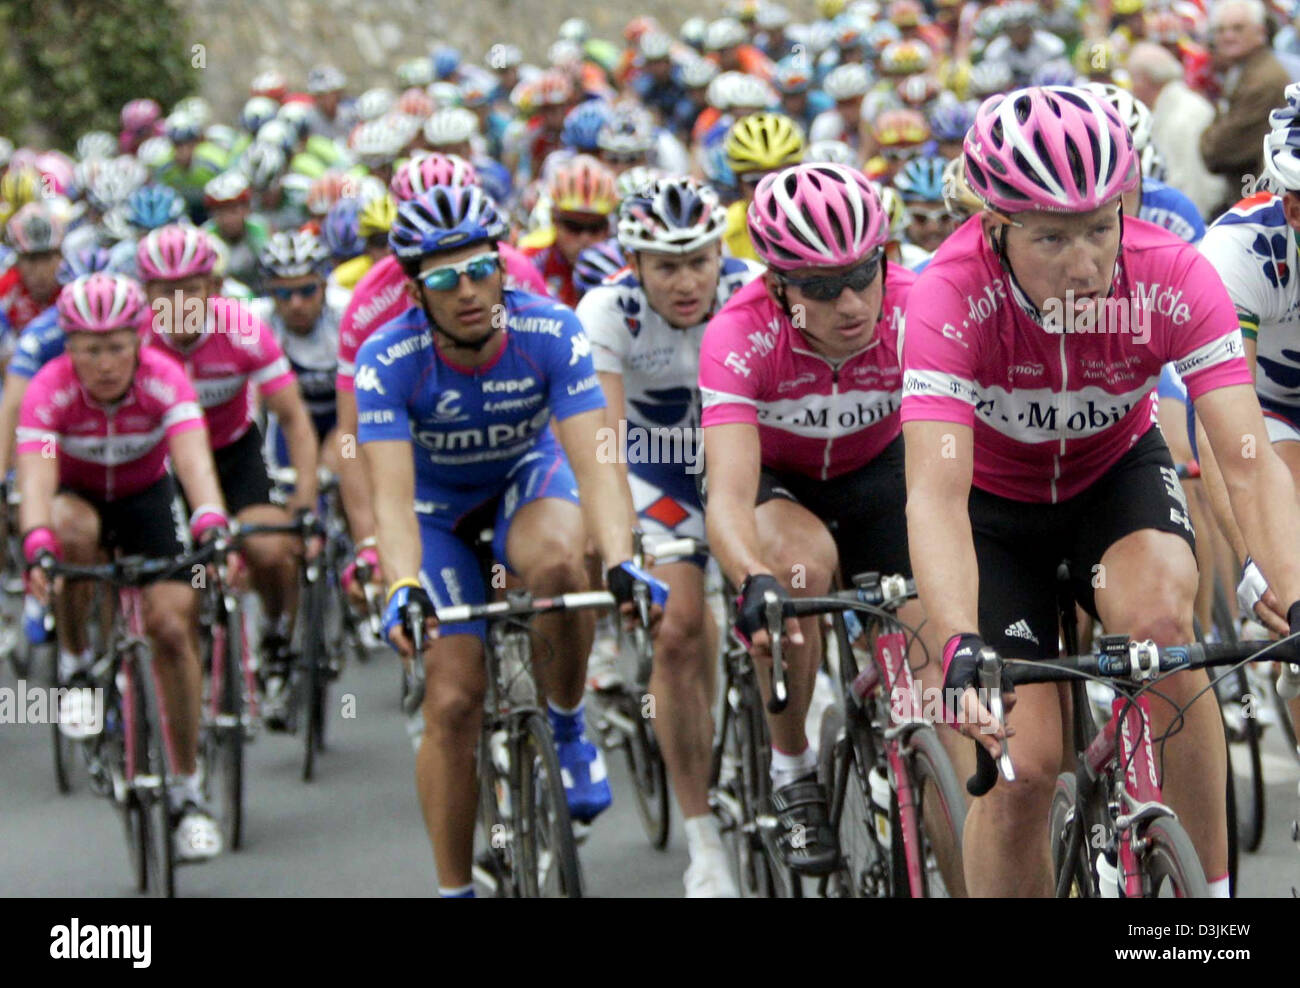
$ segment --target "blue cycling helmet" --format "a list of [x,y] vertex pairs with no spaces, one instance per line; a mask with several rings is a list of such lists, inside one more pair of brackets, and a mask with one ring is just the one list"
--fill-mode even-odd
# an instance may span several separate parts
[[892,185],[904,202],[944,202],[944,172],[948,161],[937,154],[928,154],[908,160],[894,178]]
[[930,123],[932,136],[935,140],[945,142],[962,141],[974,122],[975,114],[966,103],[953,102],[940,104],[930,112]]
[[601,129],[611,116],[611,107],[603,100],[589,100],[576,106],[565,116],[561,137],[561,143],[580,152],[594,153],[598,148],[597,137]]
[[606,241],[584,248],[579,254],[575,262],[571,281],[581,296],[601,284],[605,278],[622,269],[625,265],[625,260],[616,238],[612,238]]
[[358,216],[364,202],[357,198],[345,198],[337,201],[327,214],[322,225],[322,237],[331,254],[336,260],[341,261],[356,257],[363,253],[365,244],[359,233],[358,224]]
[[78,278],[95,273],[110,270],[111,254],[108,249],[99,247],[89,247],[75,252],[71,255],[64,257],[57,270],[56,278],[60,285],[67,285]]
[[126,218],[130,224],[147,231],[159,228],[175,222],[186,212],[186,205],[182,197],[171,187],[159,184],[147,184],[133,191],[126,201]]
[[439,45],[432,51],[431,56],[436,80],[447,80],[455,73],[460,66],[462,57],[458,49],[447,45]]
[[510,171],[494,159],[486,158],[475,162],[479,187],[485,191],[499,207],[509,203],[513,192],[513,185]]
[[389,244],[401,263],[415,262],[425,255],[452,250],[482,242],[495,242],[506,235],[507,225],[490,197],[476,186],[460,187],[438,185],[400,205],[389,235]]

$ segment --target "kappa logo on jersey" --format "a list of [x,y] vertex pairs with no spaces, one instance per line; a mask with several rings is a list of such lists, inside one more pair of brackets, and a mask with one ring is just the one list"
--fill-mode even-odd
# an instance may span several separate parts
[[385,390],[374,367],[366,366],[359,369],[355,377],[354,386],[357,391],[372,391],[379,394],[386,394]]
[[1289,281],[1289,268],[1286,262],[1287,252],[1287,243],[1286,236],[1280,232],[1268,236],[1261,232],[1255,238],[1251,246],[1254,253],[1259,257],[1264,258],[1262,268],[1266,277],[1275,288],[1286,287]]
[[591,352],[591,343],[589,338],[584,334],[575,334],[571,339],[572,348],[569,362],[569,366],[574,366],[582,359],[590,356]]

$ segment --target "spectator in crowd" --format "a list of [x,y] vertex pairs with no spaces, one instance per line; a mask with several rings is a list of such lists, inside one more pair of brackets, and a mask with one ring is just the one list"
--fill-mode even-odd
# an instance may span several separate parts
[[1184,83],[1182,64],[1165,48],[1149,42],[1135,44],[1128,60],[1134,95],[1152,110],[1152,141],[1162,154],[1167,173],[1165,181],[1186,194],[1204,218],[1208,218],[1229,193],[1223,177],[1210,173],[1201,157],[1198,145],[1202,135],[1214,119],[1215,111],[1211,103]]
[[1229,185],[1220,207],[1224,209],[1251,190],[1262,169],[1262,142],[1270,127],[1268,118],[1272,109],[1283,101],[1283,91],[1291,79],[1268,45],[1265,8],[1261,0],[1224,0],[1212,9],[1210,22],[1212,53],[1215,68],[1223,78],[1218,112],[1200,137],[1200,152],[1208,170],[1223,177]]

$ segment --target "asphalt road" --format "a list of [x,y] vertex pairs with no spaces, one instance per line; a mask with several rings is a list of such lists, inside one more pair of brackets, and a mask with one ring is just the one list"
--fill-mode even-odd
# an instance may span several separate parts
[[[334,691],[329,750],[318,763],[318,781],[306,785],[299,780],[300,746],[296,738],[262,734],[248,750],[246,833],[244,849],[205,865],[178,872],[178,893],[184,896],[414,896],[435,895],[434,865],[413,789],[413,756],[398,709],[398,673],[393,655],[378,652],[369,664],[350,667]],[[87,793],[84,772],[77,776],[75,793],[61,797],[53,781],[48,726],[0,724],[0,783],[3,850],[0,854],[0,895],[106,897],[130,895],[126,850],[118,820],[108,803]],[[581,853],[588,892],[596,896],[680,896],[687,858],[678,815],[667,852],[653,851],[644,838],[620,758],[609,759],[615,806],[597,821]],[[1300,765],[1285,752],[1276,730],[1267,732],[1266,778],[1270,779],[1265,840],[1259,853],[1244,856],[1239,892],[1249,896],[1289,896],[1300,883],[1300,848],[1290,840],[1289,823],[1300,810]],[[0,672],[0,687],[13,687],[13,674],[6,664]],[[349,697],[352,717],[340,716]]]

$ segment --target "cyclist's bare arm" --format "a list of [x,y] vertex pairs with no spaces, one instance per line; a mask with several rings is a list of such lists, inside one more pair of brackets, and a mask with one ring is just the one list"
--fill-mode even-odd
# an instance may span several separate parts
[[368,477],[362,462],[357,438],[358,418],[355,393],[340,388],[336,395],[337,423],[335,432],[339,446],[338,471],[340,492],[352,539],[357,544],[375,535],[375,520]]
[[935,641],[945,642],[954,635],[978,630],[978,570],[968,506],[973,474],[973,430],[968,426],[938,421],[912,421],[903,424],[906,454],[907,516],[910,553],[919,598],[924,601],[928,618],[936,625]]
[[762,557],[755,510],[761,467],[761,445],[757,428],[748,423],[729,423],[703,428],[707,474],[706,530],[710,549],[727,577],[737,588],[750,574],[772,574]]
[[406,579],[418,579],[421,560],[421,541],[418,522],[414,510],[414,463],[410,441],[386,440],[366,443],[362,448],[366,471],[372,480],[375,516],[380,523],[376,526],[377,547],[383,569],[390,582]]
[[1247,546],[1283,608],[1300,598],[1300,506],[1289,470],[1272,448],[1253,387],[1238,385],[1217,389],[1201,396],[1195,403],[1196,415],[1203,423],[1211,446],[1217,453],[1217,461],[1229,499],[1232,517],[1236,520]]
[[265,406],[276,418],[285,435],[291,464],[296,472],[295,493],[287,500],[290,510],[301,508],[315,510],[317,501],[317,465],[319,452],[315,430],[298,387],[294,385],[283,387],[264,397]]
[[173,469],[189,504],[197,508],[201,506],[221,506],[224,510],[224,499],[210,448],[209,434],[206,428],[196,428],[172,435],[169,439],[168,450]]
[[0,478],[4,478],[13,462],[13,452],[15,445],[15,437],[22,400],[30,379],[14,373],[6,373],[4,377],[3,391],[0,395]]
[[[622,375],[614,372],[600,371],[597,376],[606,399],[605,420],[606,427],[612,431],[613,443],[618,443],[619,423],[625,417],[626,401]],[[621,457],[617,457],[617,467],[627,499],[626,509],[630,518],[636,518],[636,513],[627,478],[627,467]],[[613,452],[619,452],[616,445],[611,447]]]
[[607,567],[615,566],[632,557],[631,536],[635,516],[630,511],[631,499],[625,476],[601,449],[599,430],[606,424],[606,412],[602,409],[592,409],[555,422],[554,429],[577,480],[580,498],[590,535],[594,540]]
[[[58,461],[52,449],[19,454],[17,458],[17,480],[21,499],[19,535],[42,527],[53,528],[52,503],[57,491],[59,474]],[[44,572],[38,568],[32,571],[31,590],[36,597],[43,602],[48,598]]]

